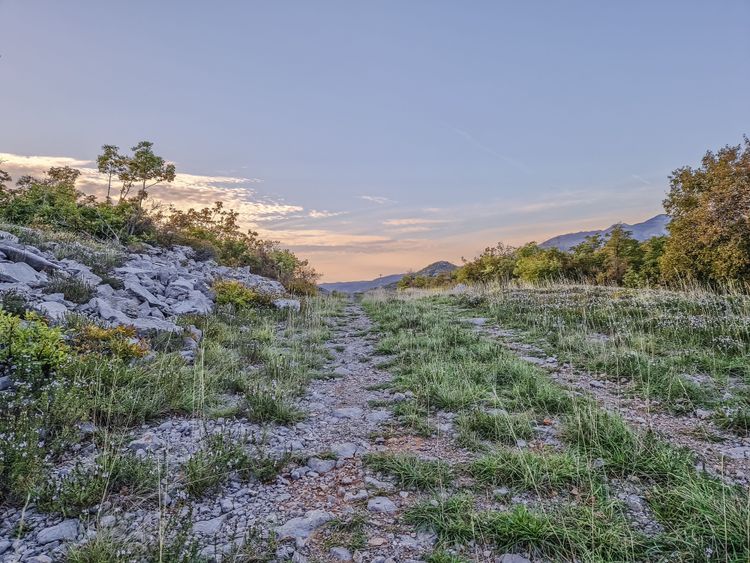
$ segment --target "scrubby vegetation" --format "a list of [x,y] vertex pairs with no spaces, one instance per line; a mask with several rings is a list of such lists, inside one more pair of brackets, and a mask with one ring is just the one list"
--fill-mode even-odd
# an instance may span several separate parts
[[[287,423],[299,418],[282,413],[293,412],[288,402],[303,389],[325,358],[322,345],[327,333],[320,316],[338,305],[317,297],[308,298],[299,315],[266,308],[237,309],[221,305],[213,315],[183,319],[204,331],[195,364],[189,365],[159,339],[137,338],[131,327],[103,327],[80,317],[70,317],[62,326],[52,327],[31,313],[24,319],[0,309],[0,376],[12,374],[14,393],[0,394],[0,501],[15,503],[35,502],[40,509],[70,513],[92,506],[127,486],[131,497],[156,493],[152,480],[146,479],[146,461],[118,453],[118,437],[137,425],[170,414],[238,416],[256,411],[260,396],[264,402],[264,414],[256,417],[257,421]],[[270,479],[278,469],[278,461],[266,457],[260,444],[246,448],[235,442],[207,443],[207,454],[197,455],[186,468],[186,487],[192,492],[209,489],[222,474],[212,469],[219,461],[226,467],[260,479]],[[50,477],[61,454],[91,442],[102,454],[93,465],[78,468],[61,481]],[[238,397],[227,406],[227,396]],[[280,334],[276,323],[285,325]],[[210,479],[200,477],[208,471]]]
[[[224,208],[222,202],[200,210],[163,209],[159,204],[147,208],[144,204],[152,187],[163,182],[173,182],[176,176],[175,166],[154,153],[152,143],[145,140],[132,148],[132,155],[123,155],[115,145],[105,145],[98,159],[99,170],[108,177],[107,197],[102,201],[75,188],[81,172],[69,167],[52,167],[44,178],[22,176],[13,187],[10,176],[0,170],[0,220],[19,227],[33,227],[38,230],[53,232],[56,239],[65,239],[65,233],[74,234],[72,240],[61,248],[62,252],[76,252],[76,238],[89,237],[95,242],[128,245],[144,242],[166,246],[179,244],[193,247],[201,259],[215,258],[219,263],[231,266],[250,266],[255,273],[279,280],[292,291],[302,294],[314,294],[316,274],[309,264],[281,246],[278,242],[263,240],[252,230],[243,231],[240,226],[238,212]],[[105,276],[111,264],[101,263],[93,271]],[[74,296],[83,296],[85,288],[66,286]],[[119,195],[116,199],[112,197],[113,182],[120,182]]]
[[543,248],[533,242],[516,248],[501,243],[488,248],[454,272],[434,277],[408,275],[398,283],[400,289],[445,287],[457,283],[507,282],[513,280],[525,282],[569,281],[633,287],[650,287],[663,286],[681,288],[687,284],[747,290],[747,282],[750,271],[750,232],[747,219],[750,209],[747,194],[750,189],[750,140],[746,137],[742,145],[725,147],[716,152],[707,152],[699,168],[684,167],[676,170],[670,175],[670,190],[664,202],[664,208],[670,219],[668,236],[658,236],[642,242],[636,241],[622,225],[617,225],[605,236],[593,235],[567,252],[554,248]]

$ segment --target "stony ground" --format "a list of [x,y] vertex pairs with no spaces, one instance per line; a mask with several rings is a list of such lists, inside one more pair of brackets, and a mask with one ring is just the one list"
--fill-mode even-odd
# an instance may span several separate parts
[[[392,414],[387,405],[405,399],[403,395],[380,389],[391,377],[375,363],[384,359],[373,354],[375,335],[371,333],[371,323],[358,305],[351,301],[342,316],[331,320],[332,338],[327,345],[333,358],[325,369],[330,377],[314,380],[297,406],[307,413],[305,420],[292,426],[262,427],[242,419],[170,419],[134,432],[127,447],[141,455],[167,459],[169,470],[174,470],[198,449],[204,435],[222,432],[259,444],[276,457],[290,451],[295,461],[272,484],[250,483],[232,479],[221,491],[199,501],[180,503],[182,492],[165,487],[158,508],[133,506],[128,510],[105,503],[85,518],[66,520],[17,507],[0,511],[0,561],[41,563],[63,559],[65,542],[76,541],[104,532],[142,543],[157,535],[172,506],[183,506],[173,517],[192,519],[192,533],[198,540],[203,557],[218,559],[244,542],[250,532],[266,537],[275,531],[280,542],[274,554],[281,560],[305,561],[309,556],[317,560],[398,561],[416,560],[430,550],[435,538],[429,534],[419,534],[398,524],[398,514],[410,501],[410,493],[364,470],[361,456],[367,452],[388,449],[384,430]],[[359,522],[356,542],[343,536],[338,546],[336,534],[327,532],[339,522]],[[70,460],[93,459],[95,451],[71,452]],[[17,530],[22,525],[25,533],[17,540]],[[393,437],[395,449],[404,443]]]

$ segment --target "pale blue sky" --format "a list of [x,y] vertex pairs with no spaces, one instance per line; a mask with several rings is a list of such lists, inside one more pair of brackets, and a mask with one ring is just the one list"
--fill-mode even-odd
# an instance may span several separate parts
[[[517,243],[572,230],[643,220],[659,212],[670,170],[684,164],[695,164],[706,149],[739,142],[750,129],[750,1],[567,2],[413,1],[144,2],[0,0],[0,153],[93,160],[103,142],[127,147],[147,138],[183,172],[210,177],[205,184],[229,187],[230,200],[246,204],[246,219],[310,257],[328,279],[353,279],[419,267],[438,259],[457,260],[499,240]],[[218,183],[216,176],[261,180]],[[210,189],[203,187],[198,201],[211,200]],[[274,212],[257,213],[259,200]]]

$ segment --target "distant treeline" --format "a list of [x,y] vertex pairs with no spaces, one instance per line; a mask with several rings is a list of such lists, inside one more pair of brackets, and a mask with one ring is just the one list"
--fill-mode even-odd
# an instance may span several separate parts
[[669,217],[668,234],[639,243],[620,225],[605,236],[593,235],[567,252],[530,243],[521,247],[511,247],[501,243],[485,249],[481,254],[452,273],[430,278],[422,276],[404,276],[398,287],[432,287],[461,282],[468,283],[519,280],[530,282],[565,280],[638,287],[662,285],[669,286],[696,284],[717,287],[747,288],[750,281],[750,140],[745,136],[742,144],[707,152],[698,168],[682,167],[670,174],[670,189],[663,204]]
[[[175,166],[153,153],[153,143],[144,141],[132,148],[132,155],[121,155],[117,146],[105,145],[97,160],[99,171],[108,178],[107,196],[103,201],[79,191],[75,186],[81,172],[70,167],[51,167],[43,179],[24,175],[12,186],[12,179],[7,172],[0,170],[0,220],[15,224],[85,234],[100,240],[128,245],[143,242],[164,246],[179,244],[193,247],[202,259],[212,258],[223,264],[231,266],[250,266],[253,272],[280,280],[289,290],[302,293],[315,292],[316,273],[306,260],[301,260],[289,250],[281,248],[279,242],[264,240],[253,230],[243,231],[238,224],[238,213],[217,202],[213,207],[183,211],[154,205],[147,209],[144,204],[152,187],[160,183],[174,181],[176,175]],[[116,202],[112,196],[113,180],[116,184]]]

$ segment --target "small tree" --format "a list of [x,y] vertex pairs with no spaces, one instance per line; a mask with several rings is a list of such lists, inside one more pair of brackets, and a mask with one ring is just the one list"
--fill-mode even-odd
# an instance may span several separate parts
[[107,203],[111,203],[111,192],[112,178],[121,176],[127,169],[128,157],[119,154],[119,147],[112,145],[102,145],[103,153],[97,157],[98,171],[108,176],[108,186],[106,199]]
[[176,175],[175,164],[167,163],[163,158],[154,154],[153,149],[153,143],[146,141],[142,141],[132,148],[133,156],[128,159],[126,169],[119,177],[123,182],[123,190],[121,194],[121,199],[127,196],[131,186],[135,184],[140,184],[136,200],[140,208],[143,201],[148,195],[148,189],[164,181],[169,182],[174,181]]
[[[0,204],[4,204],[9,197],[6,191],[6,183],[10,183],[12,180],[11,176],[4,170],[0,169]],[[2,161],[0,161],[0,164],[2,164]]]
[[671,218],[668,228],[670,234],[661,262],[663,276],[670,282],[695,280],[703,283],[720,284],[746,283],[750,278],[750,140],[746,136],[742,145],[724,147],[715,153],[710,151],[706,153],[699,168],[684,167],[674,171],[670,177],[671,187],[663,206]]
[[611,230],[601,250],[603,258],[603,271],[600,272],[598,282],[603,283],[612,283],[621,284],[627,272],[632,268],[638,268],[642,259],[642,252],[638,241],[631,237],[631,231],[626,231],[620,223]]

